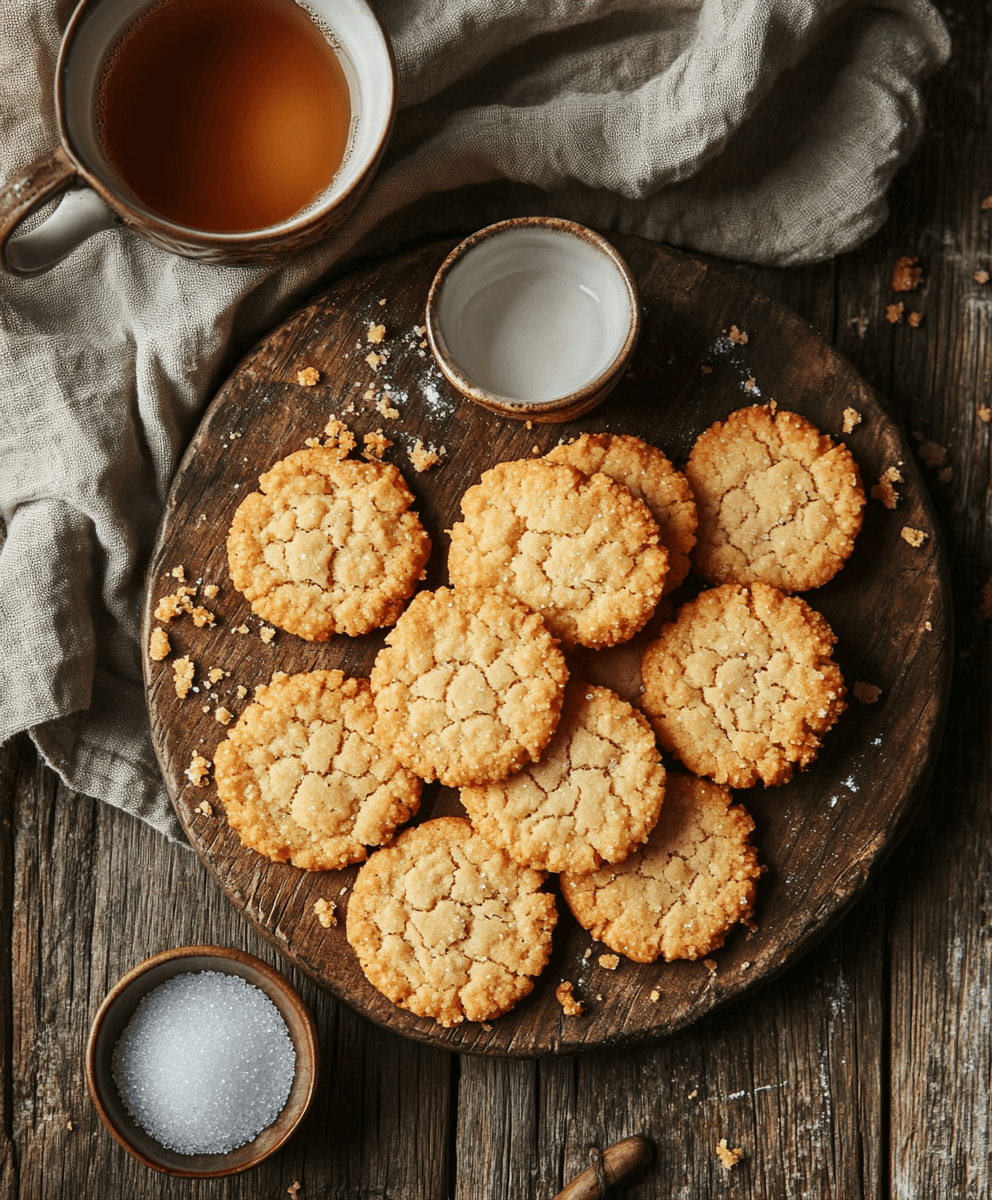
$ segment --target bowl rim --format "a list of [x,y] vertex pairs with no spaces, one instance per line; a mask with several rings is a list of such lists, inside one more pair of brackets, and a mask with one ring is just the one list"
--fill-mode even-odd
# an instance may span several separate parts
[[[138,963],[117,981],[106,995],[93,1019],[86,1048],[85,1071],[90,1096],[104,1125],[121,1146],[143,1164],[165,1174],[191,1178],[210,1178],[236,1174],[258,1165],[283,1146],[308,1113],[316,1093],[319,1070],[318,1038],[314,1019],[292,984],[281,972],[250,953],[224,946],[200,945],[168,949]],[[129,1133],[104,1101],[99,1056],[107,1053],[107,1038],[102,1036],[111,1011],[123,1001],[127,1010],[121,1029],[128,1022],[143,997],[166,980],[181,974],[214,969],[240,977],[260,988],[277,1007],[287,1025],[296,1053],[296,1069],[290,1094],[276,1121],[251,1141],[224,1154],[182,1155],[163,1146],[164,1155],[198,1162],[190,1166],[152,1158],[130,1140]],[[174,967],[141,992],[133,986],[159,967]],[[251,1151],[259,1137],[277,1128],[282,1121],[284,1125],[262,1148]],[[201,960],[201,965],[187,966],[186,960]],[[202,960],[212,960],[212,965],[202,965]],[[136,1130],[141,1128],[127,1117]],[[142,1130],[143,1137],[155,1140]],[[117,1038],[109,1048],[111,1055]]]
[[[425,320],[428,341],[438,365],[449,382],[466,397],[493,411],[523,419],[541,420],[560,414],[588,411],[614,387],[632,354],[640,334],[641,318],[639,293],[631,270],[621,255],[605,236],[576,222],[562,218],[546,216],[530,216],[504,220],[485,227],[468,236],[449,252],[434,276],[427,296]],[[580,388],[545,401],[527,401],[493,392],[474,382],[458,366],[444,337],[440,315],[441,296],[451,271],[472,249],[492,238],[527,227],[543,228],[577,238],[591,246],[609,260],[624,283],[629,303],[630,317],[626,338],[615,356],[600,373]]]

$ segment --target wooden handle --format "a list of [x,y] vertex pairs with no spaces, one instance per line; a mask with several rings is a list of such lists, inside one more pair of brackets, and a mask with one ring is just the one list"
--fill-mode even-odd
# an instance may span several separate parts
[[44,202],[66,189],[76,176],[76,168],[60,145],[55,151],[44,155],[31,164],[21,176],[12,180],[0,190],[0,266],[7,271],[7,243],[23,219]]
[[593,1149],[594,1162],[559,1193],[555,1200],[602,1200],[609,1188],[628,1184],[651,1163],[653,1156],[653,1146],[645,1137],[633,1136],[616,1143],[602,1152]]

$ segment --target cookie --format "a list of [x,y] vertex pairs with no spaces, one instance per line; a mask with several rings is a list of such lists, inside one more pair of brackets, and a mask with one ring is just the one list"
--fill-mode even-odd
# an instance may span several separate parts
[[406,766],[424,778],[458,787],[500,780],[541,754],[557,726],[567,673],[564,657],[539,616],[509,597],[479,589],[444,589],[418,593],[389,635],[370,675],[377,716],[375,736]]
[[646,506],[603,472],[587,477],[573,467],[541,459],[504,462],[485,472],[480,483],[468,489],[460,505],[465,519],[452,528],[448,570],[455,587],[478,587],[503,590],[541,614],[552,633],[567,645],[610,646],[629,639],[648,621],[663,590],[668,554],[659,543],[658,529]]
[[785,784],[792,777],[794,763],[804,768],[816,757],[821,737],[844,711],[846,691],[840,669],[830,657],[836,639],[825,619],[800,598],[787,596],[775,588],[756,583],[749,586],[729,584],[707,591],[680,609],[675,622],[666,625],[642,655],[643,709],[648,714],[663,748],[676,754],[691,771],[737,788],[751,787],[760,779],[767,785]]
[[671,463],[660,449],[634,436],[605,433],[591,434],[586,433],[569,443],[558,446],[545,456],[548,460],[569,465],[589,476],[600,471],[624,486],[637,498],[646,504],[659,529],[659,540],[668,553],[668,565],[663,594],[668,594],[684,580],[690,568],[689,554],[695,543],[697,516],[695,502],[687,480]]
[[637,962],[699,958],[722,946],[733,924],[750,920],[760,868],[755,850],[748,838],[755,825],[744,807],[733,804],[729,788],[674,772],[669,777],[663,812],[647,843],[620,864],[585,875],[563,874],[560,879],[562,894],[580,924],[611,949]]
[[255,613],[275,625],[311,641],[324,641],[338,631],[355,636],[395,622],[421,574],[430,552],[430,540],[415,513],[409,511],[413,498],[397,468],[387,463],[341,460],[335,449],[316,447],[292,453],[258,478],[261,491],[248,494],[235,513],[227,543],[230,571],[235,587],[245,595]]
[[368,680],[345,677],[340,671],[317,671],[294,675],[276,674],[269,685],[257,688],[256,701],[246,709],[214,754],[215,780],[231,826],[239,833],[243,844],[276,861],[287,861],[310,870],[330,870],[367,859],[367,847],[389,842],[395,829],[418,810],[422,781],[371,739],[375,716]]
[[725,422],[717,422],[696,440],[685,471],[696,500],[699,522],[692,564],[709,583],[762,582],[791,593],[825,585],[841,568],[851,553],[861,525],[865,498],[856,462],[843,444],[836,445],[801,415],[754,405],[731,414]]
[[431,1017],[445,1027],[466,1021],[486,1021],[504,1013],[532,990],[535,977],[547,963],[557,916],[553,896],[539,890],[546,876],[513,863],[505,853],[485,842],[465,819],[449,817],[429,821],[402,834],[392,846],[373,855],[358,874],[347,909],[346,935],[369,982],[394,1003],[416,1015]]
[[644,717],[609,689],[571,682],[567,686],[558,729],[537,763],[532,763],[507,780],[482,787],[461,789],[461,800],[475,828],[490,844],[504,848],[516,862],[539,870],[585,872],[595,870],[602,861],[614,863],[626,857],[637,844],[644,842],[657,820],[665,792],[665,774],[651,729]]

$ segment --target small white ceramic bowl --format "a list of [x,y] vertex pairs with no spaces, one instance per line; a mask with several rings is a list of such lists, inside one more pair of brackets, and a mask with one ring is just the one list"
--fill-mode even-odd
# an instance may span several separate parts
[[618,382],[634,349],[640,329],[639,301],[631,271],[607,239],[581,225],[555,218],[535,217],[505,221],[482,229],[455,247],[439,268],[429,292],[426,314],[427,337],[440,368],[453,386],[478,404],[507,416],[546,423],[568,421],[599,404]]

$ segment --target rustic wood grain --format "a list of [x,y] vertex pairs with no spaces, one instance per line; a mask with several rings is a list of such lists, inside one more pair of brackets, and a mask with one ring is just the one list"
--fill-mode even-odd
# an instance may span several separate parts
[[[679,1030],[780,970],[813,942],[857,893],[898,836],[936,743],[949,680],[949,596],[941,539],[908,447],[877,397],[846,362],[793,313],[756,292],[738,276],[637,238],[617,241],[637,277],[644,311],[643,334],[628,377],[597,412],[567,425],[533,427],[493,415],[457,397],[413,336],[431,278],[450,244],[433,245],[344,280],[266,339],[237,369],[208,412],[176,475],[149,572],[144,633],[147,642],[159,597],[176,585],[169,572],[180,563],[190,578],[218,583],[217,627],[198,629],[182,619],[167,625],[174,655],[189,655],[201,682],[211,665],[231,671],[230,678],[178,699],[169,662],[145,662],[154,743],[189,838],[235,903],[303,969],[356,1009],[396,1032],[475,1053],[534,1055],[630,1043]],[[757,822],[755,840],[769,873],[760,885],[755,938],[733,933],[712,976],[703,964],[625,965],[615,976],[595,970],[596,945],[562,906],[553,957],[530,998],[490,1027],[468,1024],[448,1031],[395,1007],[368,984],[345,940],[344,922],[325,932],[312,914],[316,898],[337,899],[342,912],[357,869],[311,874],[244,849],[225,823],[214,789],[191,786],[184,774],[194,752],[210,756],[225,732],[212,715],[218,702],[238,713],[235,684],[252,689],[272,674],[330,667],[367,676],[384,633],[314,644],[282,632],[266,647],[258,639],[259,621],[229,581],[224,542],[234,511],[262,471],[321,431],[330,411],[345,417],[357,436],[382,426],[399,448],[416,440],[449,447],[448,460],[429,474],[414,477],[402,452],[390,455],[408,470],[419,513],[434,542],[426,586],[445,581],[446,536],[465,488],[493,463],[547,449],[584,428],[633,432],[659,445],[680,465],[703,428],[759,397],[774,398],[839,436],[845,408],[854,407],[864,419],[848,440],[868,487],[896,463],[905,477],[897,513],[870,500],[853,556],[833,582],[809,595],[839,637],[837,656],[849,685],[860,679],[882,687],[882,700],[869,708],[854,699],[811,770],[781,789],[753,789],[742,797]],[[572,669],[637,701],[638,657],[646,635],[627,647],[581,654]],[[563,1018],[553,990],[561,978],[571,979],[589,1012],[580,1020]],[[368,325],[382,320],[389,363],[375,372],[364,366]],[[420,819],[453,809],[454,793],[428,788]],[[362,397],[369,386],[383,395],[388,382],[400,416],[386,418]],[[914,550],[899,535],[906,524],[927,532],[924,546]],[[299,386],[295,373],[306,364],[321,370],[318,387]],[[746,347],[724,336],[734,323],[749,334]],[[208,817],[197,810],[204,797],[215,810]]]

